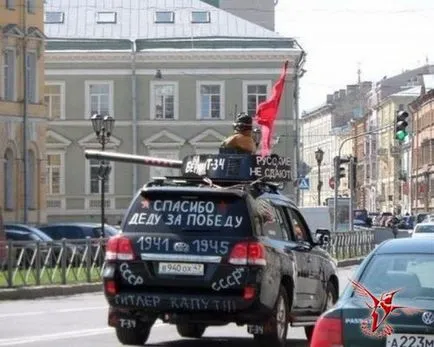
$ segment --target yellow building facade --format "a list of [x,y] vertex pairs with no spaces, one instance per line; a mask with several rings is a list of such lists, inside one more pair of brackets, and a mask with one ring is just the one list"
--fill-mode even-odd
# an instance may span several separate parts
[[390,98],[388,98],[379,105],[378,113],[378,127],[380,128],[387,127],[378,133],[378,158],[379,156],[377,183],[378,201],[377,205],[382,212],[393,212],[394,208],[399,201],[399,193],[396,188],[397,183],[396,176],[396,159],[400,154],[395,139],[395,129],[393,125],[395,120],[396,113],[398,109],[398,105]]
[[[0,157],[2,164],[0,168],[0,207],[5,221],[36,223],[46,221],[46,201],[47,163],[45,142],[46,134],[46,117],[44,97],[44,0],[19,0],[9,1],[1,2],[0,11],[0,63],[2,67],[0,71]],[[27,194],[25,194],[24,184],[25,176],[27,177]],[[27,156],[27,176],[25,173],[24,160]],[[26,118],[26,136],[23,130]],[[24,135],[27,139],[25,147],[23,139]],[[25,203],[27,199],[27,209]]]

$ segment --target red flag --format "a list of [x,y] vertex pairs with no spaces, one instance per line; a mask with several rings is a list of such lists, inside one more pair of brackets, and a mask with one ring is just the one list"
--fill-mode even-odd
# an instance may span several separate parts
[[288,61],[286,61],[284,65],[282,73],[278,81],[274,84],[271,97],[257,106],[256,117],[257,123],[262,126],[261,129],[262,134],[261,149],[261,155],[265,156],[270,154],[271,141],[274,124],[277,115],[280,102],[283,91],[284,90],[286,73],[287,73]]

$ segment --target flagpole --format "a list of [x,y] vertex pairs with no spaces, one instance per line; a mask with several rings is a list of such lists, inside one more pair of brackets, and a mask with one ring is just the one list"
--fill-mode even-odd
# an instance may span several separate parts
[[295,136],[294,140],[295,158],[296,178],[295,182],[297,184],[295,188],[296,192],[296,202],[297,206],[300,206],[300,190],[298,184],[299,180],[300,164],[300,150],[299,139],[300,135],[299,122],[299,85],[298,68],[295,75],[294,92],[294,106],[295,116],[294,114],[295,122]]
[[[295,154],[296,180],[295,182],[298,184],[301,163],[300,156],[300,141],[299,112],[299,94],[300,88],[299,83],[299,79],[304,75],[305,71],[303,68],[306,53],[302,50],[301,52],[300,58],[297,64],[294,79],[294,110],[295,136],[294,140]],[[300,207],[300,190],[297,184],[295,188],[296,192],[296,204]]]

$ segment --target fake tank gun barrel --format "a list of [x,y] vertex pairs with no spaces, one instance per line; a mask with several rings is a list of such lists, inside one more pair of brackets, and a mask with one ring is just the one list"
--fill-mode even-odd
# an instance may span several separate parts
[[85,150],[85,157],[88,159],[105,160],[110,161],[168,168],[179,169],[183,177],[206,177],[214,181],[234,181],[238,182],[255,181],[259,179],[265,180],[269,182],[287,182],[292,180],[291,167],[289,158],[281,157],[275,155],[264,157],[258,155],[244,154],[223,154],[190,155],[181,160],[177,160],[121,153],[92,150]]
[[182,161],[178,160],[168,159],[162,159],[154,157],[136,155],[113,152],[109,152],[92,150],[85,150],[85,157],[88,159],[105,160],[109,161],[120,162],[152,166],[159,167],[172,168],[181,169],[182,165]]

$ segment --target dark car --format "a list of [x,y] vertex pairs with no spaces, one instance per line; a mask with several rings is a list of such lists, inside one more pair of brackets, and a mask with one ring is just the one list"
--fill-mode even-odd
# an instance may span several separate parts
[[5,229],[9,229],[21,231],[29,233],[34,234],[37,239],[42,241],[45,242],[52,242],[54,238],[52,238],[38,228],[28,225],[16,223],[8,223],[4,224]]
[[399,229],[403,229],[408,230],[413,229],[415,225],[415,217],[413,216],[404,216],[400,222],[399,221],[398,227]]
[[135,197],[122,222],[123,233],[109,240],[106,249],[106,262],[103,274],[105,295],[109,305],[109,325],[115,327],[118,340],[125,345],[142,345],[147,341],[151,329],[157,318],[166,323],[175,324],[181,337],[200,338],[208,326],[220,326],[232,323],[248,326],[248,330],[263,347],[285,346],[288,324],[305,327],[306,333],[310,337],[317,317],[336,302],[339,291],[336,263],[322,247],[330,235],[329,230],[319,230],[317,235],[312,235],[301,213],[292,201],[279,193],[275,186],[262,183],[241,184],[222,188],[187,180],[181,182],[168,180],[150,183]]
[[[39,229],[51,237],[55,240],[60,240],[64,238],[66,239],[75,240],[85,239],[87,237],[94,239],[95,238],[99,238],[102,236],[101,229],[102,231],[101,224],[97,223],[56,223],[52,224],[39,226]],[[105,225],[104,228],[105,233],[105,237],[109,237],[117,235],[120,231],[109,225]]]
[[[60,240],[65,239],[74,244],[76,251],[72,256],[75,265],[93,264],[99,266],[103,265],[104,255],[101,250],[102,240],[94,240],[102,237],[101,229],[101,224],[97,223],[69,223],[65,222],[40,226],[38,228],[55,240]],[[119,234],[119,230],[109,225],[104,225],[105,237],[110,237]],[[86,239],[91,238],[91,247],[86,247]]]
[[419,213],[416,215],[416,219],[415,224],[418,224],[423,222],[424,220],[429,214],[428,212],[422,212],[424,213]]
[[354,215],[354,224],[357,225],[367,227],[372,227],[372,219],[369,217],[368,212],[366,209],[362,209],[358,210],[355,210],[353,211]]
[[6,229],[6,240],[10,240],[13,241],[13,250],[15,254],[15,260],[16,262],[14,266],[27,268],[31,266],[35,266],[36,261],[37,257],[35,257],[36,249],[35,244],[38,240],[40,242],[39,251],[39,260],[41,266],[51,264],[51,260],[49,256],[49,248],[47,245],[47,237],[41,237],[38,233],[34,233],[26,231],[10,229]]
[[44,231],[37,227],[30,225],[15,223],[8,223],[4,225],[6,229],[20,231],[31,234],[28,237],[29,247],[35,247],[35,241],[38,240],[41,242],[45,243],[44,247],[48,248],[52,247],[52,251],[49,255],[49,258],[44,261],[47,265],[53,266],[57,264],[61,264],[60,256],[64,253],[66,265],[72,262],[78,263],[82,252],[78,250],[76,246],[70,243],[65,243],[66,252],[62,252],[63,246],[61,242],[58,242]]
[[387,347],[425,347],[434,346],[434,239],[416,239],[407,238],[386,240],[372,251],[359,267],[352,281],[346,288],[335,307],[323,314],[316,324],[312,339],[311,347],[351,346]]

